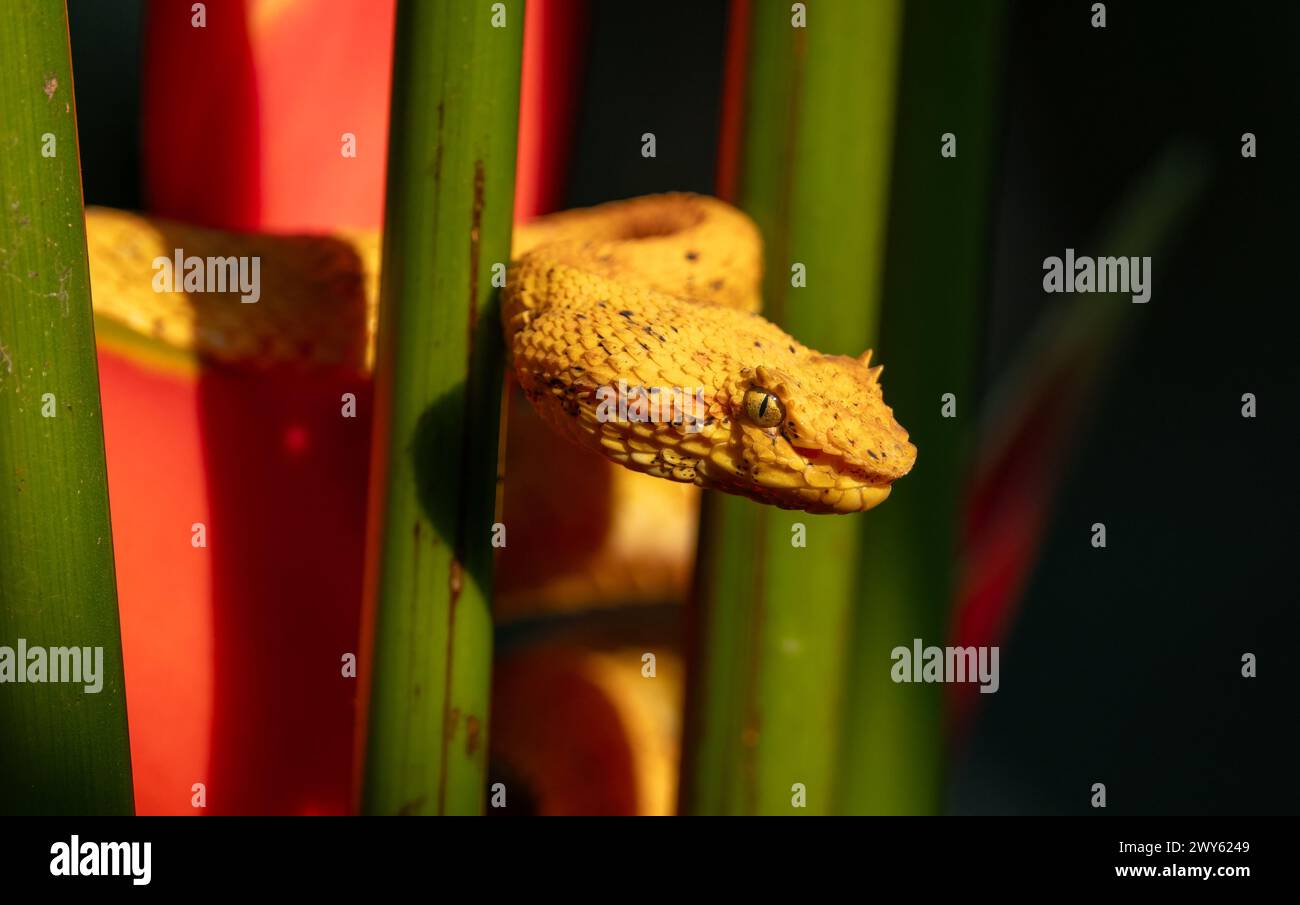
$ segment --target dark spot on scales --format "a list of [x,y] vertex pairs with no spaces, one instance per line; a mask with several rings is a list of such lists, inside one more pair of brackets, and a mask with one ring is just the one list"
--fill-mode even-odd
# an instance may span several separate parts
[[633,312],[629,310],[622,310],[618,313],[622,316],[629,319],[633,316]]
[[757,341],[754,341],[754,346],[758,348],[763,348],[761,342]]
[[691,250],[686,252],[685,256],[687,260],[694,262],[694,261],[698,260],[699,256],[698,251]]

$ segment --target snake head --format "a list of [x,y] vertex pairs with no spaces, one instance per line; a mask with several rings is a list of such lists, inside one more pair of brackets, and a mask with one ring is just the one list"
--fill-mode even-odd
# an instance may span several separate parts
[[740,371],[733,411],[732,449],[727,457],[736,469],[725,477],[726,488],[779,506],[817,512],[854,512],[871,508],[887,498],[893,481],[909,472],[915,462],[916,450],[884,401],[880,381],[881,367],[869,368],[870,352],[858,358],[809,353],[798,362],[797,375],[777,366],[754,366]]

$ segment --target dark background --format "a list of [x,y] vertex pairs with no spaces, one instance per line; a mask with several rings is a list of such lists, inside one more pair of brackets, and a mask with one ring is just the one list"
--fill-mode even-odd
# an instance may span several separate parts
[[[1296,389],[1295,170],[1298,7],[1273,3],[1109,3],[1106,30],[1089,27],[1090,2],[1017,2],[1007,6],[986,321],[980,384],[987,389],[1043,315],[1065,298],[1041,292],[1042,260],[1068,246],[1086,250],[1128,189],[1173,142],[1195,149],[1207,164],[1208,181],[1154,263],[1153,297],[1132,337],[1107,358],[1103,388],[1069,462],[1043,551],[1002,652],[1002,689],[987,700],[970,737],[953,756],[949,809],[959,813],[1089,813],[1090,784],[1105,782],[1110,813],[1296,813],[1300,808],[1297,780],[1297,594]],[[596,1],[591,16],[591,49],[566,198],[573,206],[667,189],[713,192],[726,5],[719,1],[672,5]],[[86,202],[138,208],[138,2],[73,0],[70,9]],[[656,132],[658,157],[649,162],[627,148],[644,131]],[[1092,522],[1106,522],[1109,545],[1100,557],[1087,541]],[[1240,135],[1257,135],[1258,158],[1240,158]],[[1258,656],[1258,679],[1240,677],[1242,653]],[[1257,419],[1239,417],[1244,391],[1258,398]]]

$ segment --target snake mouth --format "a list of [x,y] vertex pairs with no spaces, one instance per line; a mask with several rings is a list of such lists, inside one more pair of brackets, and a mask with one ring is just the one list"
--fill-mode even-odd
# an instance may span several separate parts
[[877,488],[890,486],[894,478],[870,470],[866,463],[856,461],[836,453],[832,453],[820,448],[811,448],[792,445],[793,451],[803,459],[805,466],[827,471],[836,476],[838,485],[842,488]]
[[823,464],[832,458],[836,458],[827,453],[822,449],[818,448],[804,447],[793,444],[790,445],[793,451],[803,459],[806,464],[811,465],[816,465]]

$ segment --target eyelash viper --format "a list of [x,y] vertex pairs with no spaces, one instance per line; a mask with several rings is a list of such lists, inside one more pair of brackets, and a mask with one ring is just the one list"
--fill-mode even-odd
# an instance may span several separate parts
[[[869,367],[870,351],[857,358],[817,353],[758,315],[762,243],[752,221],[717,199],[674,193],[624,201],[545,217],[523,233],[502,295],[502,315],[515,373],[526,395],[545,420],[579,444],[625,466],[652,475],[745,496],[769,504],[817,513],[849,513],[871,508],[887,498],[893,481],[910,471],[917,451],[883,399],[878,367]],[[702,398],[703,412],[683,411],[664,405],[650,409],[658,421],[601,408],[602,387]]]
[[[635,471],[813,513],[846,513],[869,509],[887,498],[893,482],[911,470],[917,451],[883,399],[879,367],[869,367],[870,351],[857,358],[812,351],[758,314],[762,242],[752,221],[725,203],[701,196],[670,193],[548,216],[517,229],[501,308],[506,342],[519,384],[544,420],[577,443]],[[367,370],[372,366],[378,290],[379,242],[376,234],[289,237],[216,232],[112,210],[88,208],[86,224],[96,319],[219,362],[316,362]],[[192,255],[260,256],[278,263],[262,269],[261,303],[244,307],[230,294],[193,293],[183,297],[152,291],[152,261],[179,248]],[[600,406],[601,389],[681,390],[704,405],[676,423],[607,416]],[[809,292],[807,304],[828,303]]]

